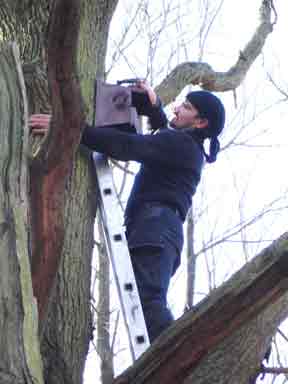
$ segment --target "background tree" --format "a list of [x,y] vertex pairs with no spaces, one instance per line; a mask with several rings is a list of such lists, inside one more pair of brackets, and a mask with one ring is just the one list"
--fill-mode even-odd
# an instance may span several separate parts
[[[203,178],[204,182],[194,201],[195,211],[192,219],[196,221],[196,244],[194,248],[197,258],[196,291],[195,302],[216,287],[275,237],[276,232],[281,233],[281,225],[275,225],[275,218],[279,223],[281,218],[285,218],[286,201],[285,194],[285,181],[274,195],[268,193],[272,184],[280,186],[282,180],[269,182],[265,192],[267,199],[263,200],[263,191],[255,198],[253,185],[261,180],[261,169],[272,170],[276,151],[284,154],[285,142],[283,138],[275,135],[275,125],[268,126],[264,116],[268,116],[271,109],[277,114],[278,99],[270,95],[262,64],[262,60],[258,60],[258,65],[252,70],[251,74],[234,96],[230,93],[227,99],[228,104],[232,102],[232,108],[228,110],[231,122],[222,139],[223,149],[229,154],[220,156],[216,166],[217,177],[213,178],[215,166],[211,167],[211,176],[208,167]],[[114,60],[117,52],[122,60],[121,69],[131,71],[136,75],[143,76],[143,69],[149,68],[152,72],[159,69],[159,64],[163,58],[167,59],[167,53],[161,57],[161,48],[157,57],[157,50],[150,49],[156,40],[159,48],[165,44],[165,50],[171,44],[171,58],[176,60],[182,55],[187,62],[190,50],[190,57],[197,57],[197,45],[191,43],[192,33],[181,36],[181,25],[168,34],[160,36],[159,32],[163,31],[162,26],[166,23],[172,29],[175,25],[173,17],[169,18],[169,8],[178,8],[178,15],[185,15],[180,9],[179,2],[165,2],[164,7],[142,1],[143,14],[135,4],[135,10],[128,4],[126,14],[123,6],[116,16],[117,20],[125,20],[124,34],[126,38],[126,42],[119,38],[120,27],[114,32],[115,40],[111,44],[116,50],[110,55]],[[222,3],[204,1],[200,3],[198,16],[199,20],[193,20],[191,10],[195,1],[186,14],[196,41],[198,28],[208,31],[203,34],[207,47],[201,51],[207,58],[211,45],[210,41],[217,42],[217,33],[212,27]],[[180,290],[183,268],[178,274],[172,287],[170,301],[177,314],[182,313],[179,309],[179,300],[183,292],[183,284]],[[138,37],[148,40],[143,46],[141,57],[137,56],[137,50],[132,48],[134,38],[139,46]],[[218,48],[223,55],[223,62],[227,62],[227,52],[231,49],[231,56],[237,54],[225,41],[225,47]],[[132,28],[129,16],[133,20],[138,17],[143,28],[127,33],[127,29]],[[272,157],[269,166],[260,163],[260,159],[264,160],[270,153]],[[109,75],[116,79],[119,68],[119,62],[115,70],[110,70]],[[163,72],[158,71],[156,83],[165,76],[165,67]],[[229,165],[227,159],[237,157],[239,161]],[[272,42],[266,50],[266,60],[271,53]],[[194,293],[193,279],[188,279],[188,285]],[[268,131],[274,138],[266,144]],[[185,17],[181,17],[176,24],[185,24]],[[247,13],[243,12],[246,27],[248,31]],[[210,177],[213,181],[205,186],[205,180]],[[255,78],[257,70],[264,75]],[[223,66],[221,56],[218,68]],[[173,49],[174,40],[177,41],[177,47]],[[256,198],[254,209],[250,205]],[[248,169],[249,159],[252,169]],[[151,67],[154,58],[155,68]],[[238,17],[231,17],[232,22]],[[272,227],[268,224],[274,220]],[[261,125],[257,128],[258,119]],[[253,85],[258,81],[257,88]],[[255,181],[251,182],[252,174]],[[215,46],[212,52],[215,56]],[[153,57],[148,56],[153,51]],[[149,79],[151,74],[147,69]],[[187,236],[187,242],[192,239]],[[120,358],[117,364],[121,366]],[[189,295],[190,301],[194,298]],[[201,17],[203,13],[203,24]],[[251,88],[253,93],[249,94]]]

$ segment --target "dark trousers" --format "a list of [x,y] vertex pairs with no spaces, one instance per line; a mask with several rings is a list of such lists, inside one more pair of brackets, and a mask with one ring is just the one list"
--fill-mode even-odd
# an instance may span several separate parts
[[164,247],[150,246],[143,246],[130,250],[132,263],[137,284],[142,305],[146,324],[151,343],[164,330],[172,323],[173,317],[170,311],[167,307],[167,293],[170,280],[179,261],[179,255],[177,249],[171,244],[167,242]]

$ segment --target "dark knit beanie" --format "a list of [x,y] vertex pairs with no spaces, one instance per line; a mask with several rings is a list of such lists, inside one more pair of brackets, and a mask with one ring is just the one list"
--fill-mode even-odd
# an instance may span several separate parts
[[224,127],[225,121],[225,110],[223,105],[219,98],[210,92],[206,91],[194,91],[187,94],[186,98],[198,111],[201,118],[206,118],[208,121],[208,127],[203,129],[201,133],[205,136],[202,138],[209,138],[210,142],[209,155],[204,152],[207,162],[214,162],[216,159],[218,151],[219,153],[220,145],[217,136],[221,133]]

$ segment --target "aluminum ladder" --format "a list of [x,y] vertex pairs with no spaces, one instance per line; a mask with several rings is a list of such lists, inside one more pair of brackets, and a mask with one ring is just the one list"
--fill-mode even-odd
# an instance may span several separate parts
[[[106,248],[111,264],[118,294],[120,306],[128,336],[129,345],[132,358],[133,362],[148,348],[150,344],[140,299],[136,283],[123,225],[123,217],[114,184],[112,171],[109,165],[108,159],[105,155],[94,152],[93,159],[98,183],[100,220],[105,238]],[[111,124],[110,118],[114,119],[116,114],[118,123],[129,121],[135,129],[135,132],[142,133],[141,125],[135,107],[131,108],[131,92],[126,88],[121,86],[122,83],[134,84],[137,79],[127,79],[123,81],[118,81],[117,85],[107,84],[96,79],[94,91],[94,101],[93,126]],[[98,112],[96,117],[97,106]]]
[[106,247],[109,256],[118,293],[120,305],[127,332],[132,359],[134,361],[148,348],[150,344],[138,291],[133,270],[123,225],[122,226],[123,219],[116,192],[113,181],[112,171],[110,168],[107,157],[101,154],[94,152],[93,157],[98,182],[99,192],[99,203],[98,207],[105,237]]

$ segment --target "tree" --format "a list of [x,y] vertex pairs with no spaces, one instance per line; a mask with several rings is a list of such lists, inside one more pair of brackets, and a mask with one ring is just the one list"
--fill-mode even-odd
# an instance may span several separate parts
[[[1,33],[4,41],[17,40],[20,49],[21,65],[15,45],[2,44],[0,70],[2,88],[0,104],[2,118],[0,131],[2,147],[0,161],[1,177],[1,269],[4,275],[0,282],[1,351],[5,351],[0,360],[0,379],[6,383],[24,383],[43,382],[43,376],[46,383],[81,383],[84,364],[91,334],[90,295],[90,274],[96,194],[94,176],[85,150],[78,148],[84,120],[84,104],[80,89],[80,80],[86,106],[91,105],[91,93],[94,76],[104,77],[104,65],[110,21],[117,4],[116,0],[100,2],[90,0],[18,1],[12,3],[2,0],[1,5]],[[255,337],[250,366],[245,366],[240,382],[245,382],[256,373],[275,328],[287,313],[282,305],[286,301],[285,277],[277,268],[282,267],[286,249],[286,237],[274,244],[272,254],[269,248],[235,278],[236,283],[245,272],[252,271],[251,286],[244,288],[235,299],[227,300],[226,305],[234,308],[241,303],[242,313],[233,312],[232,324],[228,331],[219,332],[215,337],[209,332],[209,316],[211,310],[219,331],[225,324],[227,317],[216,317],[215,300],[225,301],[226,289],[220,290],[219,298],[213,295],[194,313],[189,312],[173,326],[174,331],[164,335],[130,370],[115,382],[130,382],[131,372],[150,380],[149,362],[157,362],[154,353],[176,344],[174,365],[164,353],[156,370],[152,369],[156,382],[166,375],[168,365],[172,367],[171,377],[179,377],[182,383],[191,376],[196,383],[201,381],[209,361],[218,361],[219,351],[223,351],[224,360],[229,354],[220,345],[233,345],[247,330]],[[241,82],[263,47],[267,37],[272,31],[273,2],[264,0],[261,9],[261,23],[235,65],[226,73],[218,73],[205,63],[183,63],[174,68],[156,89],[166,104],[171,101],[187,83],[201,84],[202,88],[219,91],[234,90]],[[48,136],[29,145],[27,123],[27,113],[44,112],[52,111],[53,119]],[[197,352],[190,354],[189,341],[197,341],[197,320],[201,331],[210,335],[204,349],[195,348]],[[272,312],[274,316],[270,327],[259,334],[259,316],[270,316]],[[251,302],[240,301],[246,289],[253,293]],[[224,369],[228,364],[219,366],[219,375],[224,383],[228,374]],[[37,300],[39,320],[39,334],[37,338],[37,316],[31,287]],[[268,299],[263,301],[259,295],[265,287]],[[240,349],[233,354],[236,360],[244,349]],[[178,364],[185,355],[185,369]],[[24,74],[27,92],[26,100],[22,70]],[[48,31],[46,37],[46,17],[49,16]],[[205,321],[199,323],[200,313]],[[49,85],[49,99],[47,89],[47,80]]]

